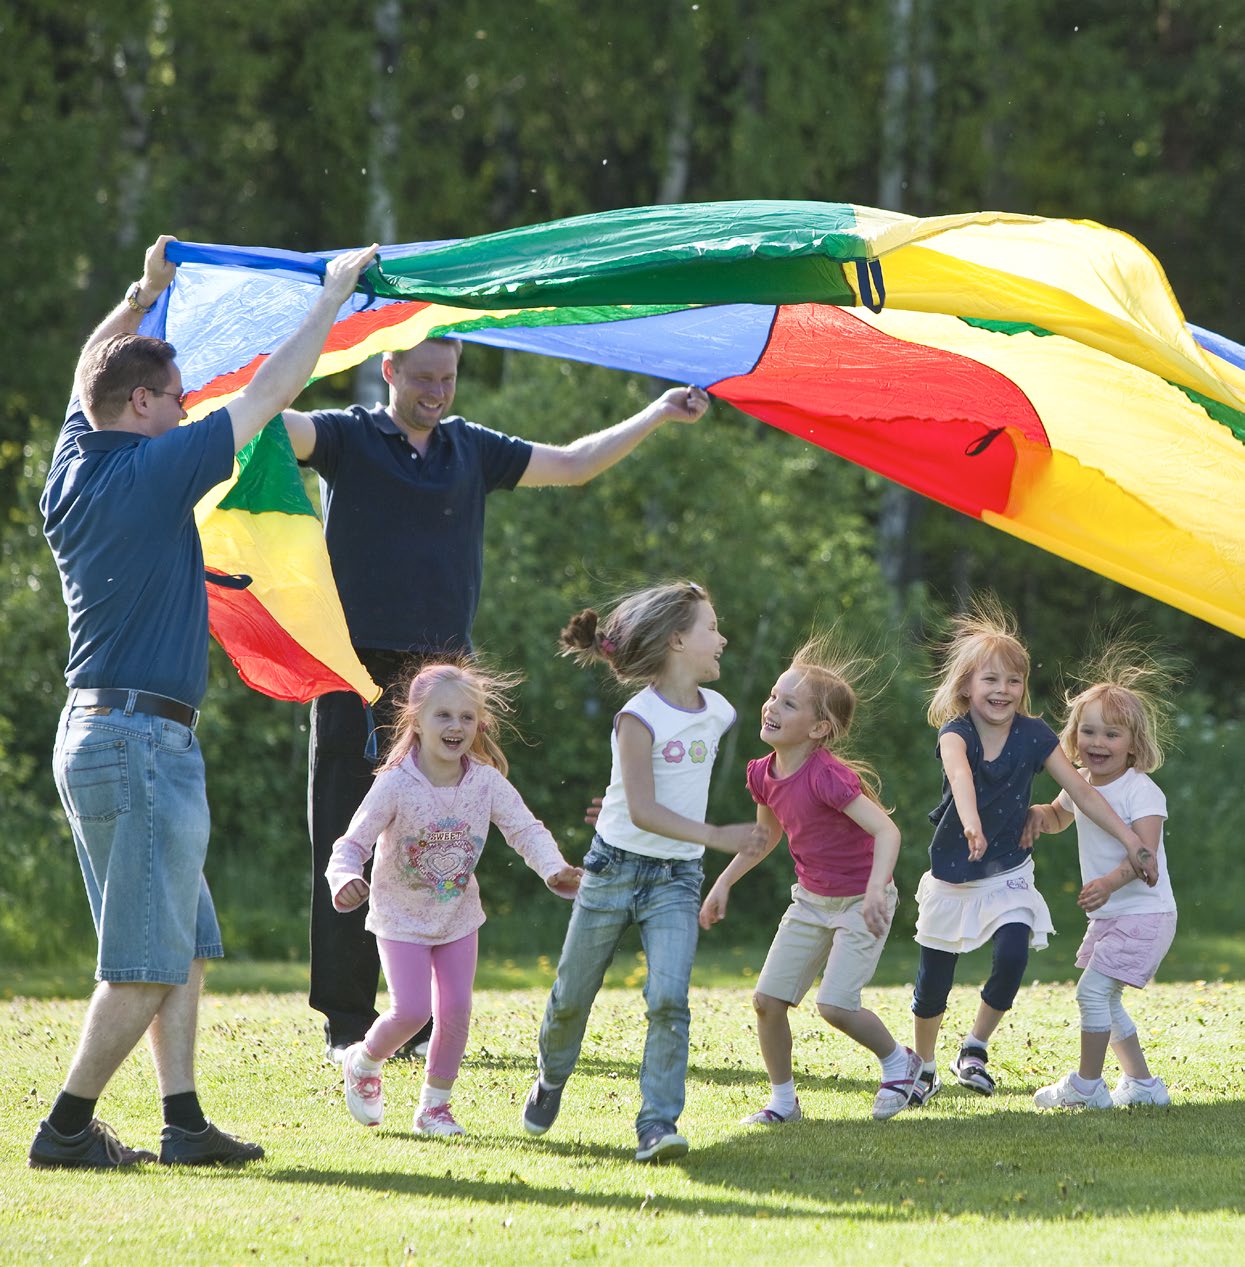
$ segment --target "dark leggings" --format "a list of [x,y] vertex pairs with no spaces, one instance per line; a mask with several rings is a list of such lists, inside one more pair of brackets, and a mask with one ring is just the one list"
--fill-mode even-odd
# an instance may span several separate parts
[[[1009,1010],[1021,984],[1027,964],[1031,930],[1026,924],[1010,923],[999,927],[993,936],[993,962],[991,974],[981,991],[981,998],[990,1007],[1001,1012]],[[912,1012],[919,1018],[934,1018],[944,1013],[960,955],[922,946],[912,1005]]]

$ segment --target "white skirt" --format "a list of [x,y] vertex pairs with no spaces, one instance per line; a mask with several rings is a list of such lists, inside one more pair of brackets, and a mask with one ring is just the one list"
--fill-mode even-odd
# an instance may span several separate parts
[[1030,858],[1022,866],[986,879],[955,884],[938,880],[928,871],[921,877],[916,894],[918,909],[915,940],[923,947],[959,954],[975,950],[989,941],[1001,925],[1020,923],[1030,927],[1030,947],[1039,951],[1047,946],[1047,935],[1055,932],[1047,904],[1035,887],[1033,862]]

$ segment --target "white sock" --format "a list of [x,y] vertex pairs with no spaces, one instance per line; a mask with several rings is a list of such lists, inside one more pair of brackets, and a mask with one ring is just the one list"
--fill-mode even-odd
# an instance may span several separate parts
[[554,1083],[548,1080],[544,1074],[540,1074],[539,1082],[542,1089],[547,1091],[557,1089],[565,1083]]
[[908,1055],[907,1050],[897,1043],[888,1057],[880,1058],[883,1081],[890,1081],[898,1078],[904,1074],[907,1067]]
[[988,1049],[988,1040],[979,1039],[976,1034],[970,1031],[965,1037],[962,1045],[978,1048],[985,1053]]
[[1092,1079],[1085,1079],[1080,1076],[1078,1072],[1073,1072],[1070,1076],[1071,1085],[1082,1094],[1090,1094],[1098,1085],[1102,1083],[1102,1078]]
[[449,1103],[451,1096],[451,1090],[437,1088],[425,1083],[422,1089],[420,1100],[420,1109],[435,1107]]
[[926,1061],[922,1061],[921,1073],[924,1074],[934,1075],[936,1072],[936,1062],[933,1060]]
[[795,1109],[797,1097],[796,1096],[794,1080],[792,1079],[781,1085],[771,1084],[771,1097],[767,1107],[779,1115],[785,1117],[790,1115]]
[[377,1059],[372,1057],[368,1051],[365,1043],[360,1043],[354,1058],[355,1067],[367,1073],[375,1073],[381,1070],[385,1062],[385,1058]]

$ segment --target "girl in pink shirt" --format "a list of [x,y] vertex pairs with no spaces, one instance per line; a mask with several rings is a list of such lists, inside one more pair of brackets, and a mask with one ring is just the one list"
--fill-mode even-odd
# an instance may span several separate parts
[[[326,873],[336,909],[345,912],[370,899],[366,927],[375,934],[391,1000],[390,1009],[373,1023],[363,1041],[347,1049],[342,1062],[347,1107],[358,1122],[371,1126],[383,1120],[381,1073],[384,1061],[434,1017],[425,1081],[413,1128],[417,1134],[462,1135],[448,1103],[467,1043],[479,928],[484,919],[475,872],[491,822],[556,895],[572,898],[582,871],[567,864],[545,826],[532,815],[505,776],[509,764],[495,738],[499,715],[509,709],[504,693],[516,679],[490,675],[476,665],[425,665],[410,681],[392,745],[372,787],[334,848]],[[376,847],[370,886],[362,874]]]
[[852,669],[823,636],[804,645],[775,684],[763,708],[760,737],[774,752],[748,765],[748,785],[768,842],[762,855],[736,855],[716,881],[701,907],[700,922],[705,929],[725,918],[731,887],[786,835],[797,875],[791,903],[774,937],[754,994],[761,1050],[772,1086],[768,1105],[743,1121],[754,1126],[798,1121],[802,1115],[793,1080],[789,1010],[800,1003],[819,971],[824,970],[816,1004],[823,1019],[872,1051],[880,1061],[882,1081],[872,1109],[875,1120],[889,1119],[908,1105],[922,1062],[912,1050],[898,1044],[879,1016],[861,1006],[861,990],[873,976],[898,902],[892,874],[900,845],[900,832],[880,803],[877,778],[868,766],[851,762],[833,752],[847,737],[857,701],[848,678]]

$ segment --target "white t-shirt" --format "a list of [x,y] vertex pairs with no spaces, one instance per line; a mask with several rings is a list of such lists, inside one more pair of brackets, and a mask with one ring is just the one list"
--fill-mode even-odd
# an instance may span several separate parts
[[652,766],[656,802],[692,820],[705,821],[710,779],[720,740],[736,719],[736,711],[723,696],[712,690],[701,688],[702,707],[690,711],[673,706],[650,685],[629,700],[615,717],[611,741],[612,766],[610,781],[597,824],[597,834],[610,845],[645,856],[666,859],[691,859],[703,856],[703,846],[689,841],[678,840],[641,830],[631,820],[625,798],[617,736],[620,719],[624,714],[637,718],[652,735]]
[[[1141,878],[1135,878],[1114,893],[1103,906],[1088,915],[1091,920],[1143,913],[1175,913],[1176,906],[1165,856],[1163,834],[1160,829],[1157,857],[1159,876],[1156,886],[1150,889]],[[1139,819],[1156,816],[1165,820],[1167,816],[1166,796],[1149,776],[1130,768],[1120,777],[1097,789],[1126,824],[1130,826]],[[1082,881],[1086,882],[1104,875],[1116,868],[1127,856],[1124,848],[1115,838],[1097,826],[1075,806],[1066,791],[1061,791],[1057,800],[1061,807],[1074,813],[1078,839],[1078,848]],[[1087,772],[1081,772],[1088,782]]]

